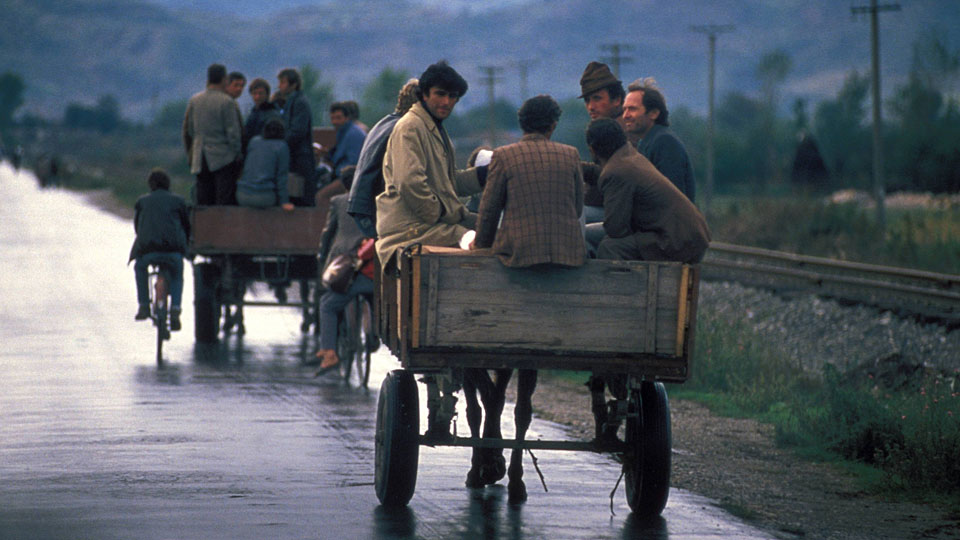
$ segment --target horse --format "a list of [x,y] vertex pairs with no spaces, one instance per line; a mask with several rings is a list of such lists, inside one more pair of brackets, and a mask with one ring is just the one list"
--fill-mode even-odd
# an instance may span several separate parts
[[[492,379],[488,370],[479,368],[469,368],[464,371],[463,389],[467,405],[467,419],[473,439],[480,436],[481,420],[483,425],[483,438],[502,439],[500,423],[504,405],[506,388],[512,376],[512,369],[496,369]],[[526,488],[522,478],[522,448],[513,448],[509,468],[505,471],[506,466],[502,448],[483,448],[473,447],[471,466],[465,483],[468,488],[481,488],[499,481],[507,472],[508,478],[508,503],[519,504],[527,500]],[[519,369],[518,374],[517,401],[514,413],[516,431],[515,441],[523,441],[532,417],[532,395],[536,389],[537,371],[530,369]]]

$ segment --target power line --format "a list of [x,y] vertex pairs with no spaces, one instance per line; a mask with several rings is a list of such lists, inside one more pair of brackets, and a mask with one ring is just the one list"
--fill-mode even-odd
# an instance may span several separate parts
[[624,55],[625,52],[635,49],[633,45],[615,42],[615,43],[602,44],[598,46],[602,51],[609,52],[609,56],[601,58],[603,61],[609,63],[614,76],[619,79],[620,77],[620,70],[621,64],[633,63],[633,57]]
[[734,25],[696,25],[689,27],[692,31],[708,35],[709,53],[708,84],[708,114],[707,137],[707,168],[706,191],[704,199],[704,207],[705,213],[709,213],[711,200],[713,196],[714,186],[714,106],[715,82],[715,53],[717,36],[724,33],[731,32],[735,29]]
[[851,7],[851,14],[870,14],[871,36],[872,90],[872,114],[873,118],[872,149],[873,194],[876,202],[877,212],[877,222],[881,230],[885,229],[885,191],[883,173],[882,145],[881,134],[882,123],[881,106],[879,45],[878,14],[885,11],[900,11],[900,4],[888,4],[878,5],[877,0],[871,0],[869,6],[859,6]]
[[488,114],[489,142],[490,146],[495,148],[497,146],[496,133],[495,100],[495,87],[496,83],[502,81],[502,77],[498,74],[504,70],[499,66],[480,66],[480,69],[484,74],[480,81],[488,87]]
[[519,72],[520,84],[519,89],[521,102],[525,101],[528,97],[529,93],[528,88],[528,76],[530,68],[537,64],[537,60],[525,59],[514,61],[513,66],[517,68]]

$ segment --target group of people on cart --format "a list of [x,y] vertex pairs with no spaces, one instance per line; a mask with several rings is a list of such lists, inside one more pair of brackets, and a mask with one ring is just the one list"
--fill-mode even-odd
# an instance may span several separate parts
[[[246,78],[216,63],[208,68],[206,89],[190,98],[183,123],[183,140],[196,185],[196,204],[238,204],[256,207],[328,206],[327,223],[319,250],[328,264],[339,255],[361,251],[367,262],[346,290],[324,292],[320,312],[319,372],[336,367],[336,315],[353,295],[373,292],[372,256],[377,256],[385,276],[396,271],[398,251],[412,244],[488,249],[507,266],[582,265],[587,258],[700,262],[711,237],[704,217],[694,204],[694,174],[683,145],[669,129],[668,112],[663,96],[650,79],[633,82],[626,90],[605,64],[591,61],[580,78],[581,96],[592,119],[584,133],[593,161],[584,163],[574,147],[550,140],[562,112],[555,98],[541,94],[525,101],[517,112],[522,138],[513,144],[474,153],[470,168],[457,170],[454,147],[444,124],[469,85],[454,68],[441,60],[400,88],[396,109],[366,131],[357,122],[358,107],[351,102],[334,103],[329,110],[338,140],[332,151],[313,144],[310,105],[301,89],[301,76],[294,68],[279,71],[277,91],[270,99],[270,85],[263,79],[253,79],[249,91],[255,103],[244,125],[237,102]],[[135,259],[153,251],[185,253],[186,245],[147,242],[141,231],[182,238],[187,232],[180,204],[152,193],[137,202]],[[430,430],[447,431],[454,404],[451,387]],[[595,377],[591,384],[599,427],[603,412],[604,381]],[[172,313],[179,314],[183,261],[173,276]],[[335,181],[317,185],[317,159],[325,161]],[[464,201],[479,193],[478,211],[470,211]],[[169,183],[150,181],[152,192],[169,190]],[[140,290],[138,319],[144,318],[144,294]],[[606,381],[615,395],[621,391],[615,381]],[[170,226],[157,233],[155,225],[162,222]],[[141,283],[138,258],[138,290]]]

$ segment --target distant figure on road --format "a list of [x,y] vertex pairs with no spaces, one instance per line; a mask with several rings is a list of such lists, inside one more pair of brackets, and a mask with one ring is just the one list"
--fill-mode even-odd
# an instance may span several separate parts
[[135,205],[134,223],[136,238],[131,248],[129,260],[137,260],[134,267],[139,308],[134,319],[140,321],[150,317],[150,302],[148,286],[148,265],[153,264],[163,265],[169,272],[171,302],[170,317],[170,329],[176,331],[181,329],[180,319],[183,284],[183,257],[187,251],[190,223],[186,204],[182,197],[170,192],[170,178],[163,169],[155,168],[149,173],[147,182],[151,192],[139,198]]
[[188,103],[182,127],[182,136],[190,166],[190,172],[196,175],[196,200],[199,205],[234,204],[236,172],[242,159],[242,128],[240,122],[240,111],[235,101],[225,92],[226,68],[221,64],[212,64],[207,69],[207,89],[191,97]]
[[289,171],[289,150],[285,141],[283,123],[280,118],[272,118],[266,122],[262,135],[255,136],[250,142],[241,177],[237,189],[237,201],[242,206],[264,208],[279,206],[286,210],[292,211],[295,207],[289,200],[287,183]]
[[263,78],[255,78],[249,85],[249,93],[254,103],[247,117],[243,132],[243,143],[244,155],[246,155],[246,150],[250,140],[255,136],[261,135],[266,122],[271,118],[277,118],[281,117],[280,108],[269,100],[270,92],[271,91],[269,83]]
[[297,69],[287,68],[278,72],[278,92],[283,102],[281,111],[284,122],[285,136],[290,152],[290,175],[297,179],[296,185],[302,184],[301,192],[296,194],[291,193],[291,201],[298,206],[314,206],[316,190],[316,163],[313,149],[311,108],[307,99],[301,89],[301,77]]
[[345,102],[335,102],[329,107],[330,121],[336,129],[336,142],[332,152],[329,157],[335,177],[339,177],[343,167],[350,165],[356,165],[366,136],[365,132],[358,127],[353,118],[353,107]]
[[225,90],[230,97],[236,100],[241,96],[246,82],[246,77],[241,73],[237,71],[230,72],[227,78],[227,84]]
[[668,178],[691,202],[695,202],[695,180],[691,161],[683,144],[669,128],[668,111],[663,94],[656,88],[654,79],[648,78],[642,80],[638,79],[629,85],[623,109],[623,122],[628,134],[632,134],[640,139],[637,147],[639,152],[650,160],[659,172]]

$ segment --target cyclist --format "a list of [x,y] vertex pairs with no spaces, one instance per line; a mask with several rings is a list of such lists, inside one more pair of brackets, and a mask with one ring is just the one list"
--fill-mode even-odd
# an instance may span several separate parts
[[168,271],[171,300],[170,319],[170,329],[174,331],[181,329],[180,319],[183,284],[183,258],[187,250],[187,240],[190,228],[187,206],[183,198],[169,191],[171,181],[169,175],[161,168],[155,168],[149,172],[147,182],[151,192],[140,197],[135,204],[134,224],[136,235],[130,254],[130,260],[135,260],[135,274],[139,307],[134,320],[144,320],[150,317],[148,281],[148,265],[157,263]]
[[[339,359],[336,352],[337,326],[338,316],[353,297],[359,294],[373,295],[373,240],[365,237],[356,222],[347,212],[348,194],[344,193],[332,198],[325,228],[321,236],[319,257],[325,269],[339,255],[352,255],[358,259],[360,268],[344,290],[340,292],[329,289],[323,293],[320,302],[320,347],[316,355],[321,367],[316,374],[318,376],[331,370],[339,364]],[[349,192],[355,170],[355,166],[346,166],[340,178]]]

